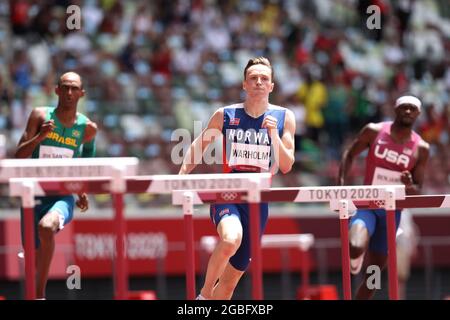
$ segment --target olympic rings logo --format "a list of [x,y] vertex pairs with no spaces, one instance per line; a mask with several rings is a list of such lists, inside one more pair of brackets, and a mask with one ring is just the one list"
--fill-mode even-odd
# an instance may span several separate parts
[[381,208],[385,208],[385,200],[375,200],[374,203],[377,207]]
[[236,199],[238,195],[236,192],[222,192],[221,194],[221,198],[224,200],[228,201],[232,201]]

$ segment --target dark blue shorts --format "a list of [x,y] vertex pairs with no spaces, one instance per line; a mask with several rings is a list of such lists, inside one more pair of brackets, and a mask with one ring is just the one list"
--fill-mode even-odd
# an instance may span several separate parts
[[[56,196],[40,197],[36,197],[36,205],[34,211],[35,215],[34,219],[35,233],[35,240],[36,248],[38,248],[40,244],[38,232],[38,226],[40,221],[48,212],[55,211],[59,212],[60,219],[59,230],[61,229],[72,220],[73,216],[74,207],[75,201],[73,195],[67,196]],[[24,223],[23,208],[21,208],[21,226],[22,242],[24,246]]]
[[[250,237],[250,233],[249,229],[250,225],[249,214],[249,208],[248,204],[216,204],[210,206],[210,215],[213,222],[217,227],[218,224],[224,217],[232,215],[237,217],[240,221],[243,229],[243,235],[241,244],[236,253],[230,259],[230,264],[238,270],[245,271],[250,263],[251,258]],[[264,232],[268,217],[268,203],[260,203],[260,229],[261,231],[260,238]]]
[[[384,209],[368,210],[370,209],[361,209],[356,211],[355,215],[351,217],[349,224],[349,228],[356,223],[360,223],[364,225],[367,229],[370,237],[369,246],[369,250],[374,252],[383,254],[387,256],[387,235],[386,212]],[[396,230],[398,229],[400,222],[401,214],[401,210],[396,210],[395,216],[396,224]]]

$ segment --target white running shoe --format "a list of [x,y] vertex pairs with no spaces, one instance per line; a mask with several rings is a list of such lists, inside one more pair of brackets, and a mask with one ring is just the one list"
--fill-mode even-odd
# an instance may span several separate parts
[[361,254],[358,258],[354,259],[350,259],[350,268],[351,274],[356,275],[361,271],[364,259],[364,254]]
[[196,300],[209,300],[207,299],[200,294],[196,297],[195,301]]

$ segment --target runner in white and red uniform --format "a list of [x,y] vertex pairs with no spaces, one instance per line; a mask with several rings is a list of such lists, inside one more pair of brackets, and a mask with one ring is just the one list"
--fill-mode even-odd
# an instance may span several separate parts
[[[429,155],[429,145],[421,139],[419,135],[412,130],[415,121],[421,112],[421,101],[414,96],[402,96],[396,100],[395,109],[395,120],[391,122],[371,123],[365,126],[343,155],[339,172],[339,185],[346,185],[348,175],[355,157],[365,150],[369,149],[366,161],[366,169],[364,183],[368,185],[378,185],[405,184],[407,194],[418,194],[423,182],[426,165]],[[386,212],[383,208],[378,210],[358,210],[349,222],[350,236],[351,272],[356,275],[361,269],[365,253],[369,248],[368,265],[377,265],[382,269],[386,266],[387,258]],[[374,293],[374,289],[370,289],[365,285],[369,274],[365,274],[365,278],[356,295],[357,299],[370,299]],[[401,210],[396,210],[396,229],[400,222]]]
[[401,184],[401,172],[406,171],[411,172],[416,164],[419,155],[418,150],[420,143],[422,139],[416,132],[412,131],[409,140],[401,144],[397,143],[391,136],[391,128],[394,122],[384,122],[377,124],[382,127],[370,147],[366,161],[366,166],[364,184],[369,185],[378,185]]

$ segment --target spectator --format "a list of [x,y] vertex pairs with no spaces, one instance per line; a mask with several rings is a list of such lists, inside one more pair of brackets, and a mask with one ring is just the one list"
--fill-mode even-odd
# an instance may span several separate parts
[[[87,88],[86,97],[79,107],[105,129],[103,149],[98,151],[105,156],[127,155],[127,146],[133,146],[133,152],[143,155],[142,162],[167,162],[166,150],[152,147],[153,142],[143,143],[140,136],[126,134],[126,128],[121,126],[122,120],[133,114],[149,133],[170,131],[179,127],[193,129],[192,121],[199,120],[213,109],[241,99],[240,68],[252,55],[265,55],[273,62],[278,82],[272,95],[273,101],[279,104],[289,103],[300,117],[297,121],[297,150],[301,152],[292,174],[308,173],[312,181],[326,183],[332,170],[325,170],[321,161],[337,156],[346,140],[345,135],[328,129],[328,124],[335,125],[337,115],[347,117],[352,126],[343,128],[353,136],[366,123],[392,118],[392,108],[387,107],[394,96],[404,92],[412,92],[419,96],[431,94],[437,106],[446,106],[450,84],[450,65],[445,53],[449,50],[447,26],[450,22],[435,0],[363,1],[266,1],[262,0],[244,1],[161,1],[94,1],[90,0],[66,1],[39,1],[11,0],[6,3],[10,26],[0,37],[0,133],[6,136],[7,156],[11,157],[13,147],[25,124],[16,110],[22,112],[32,105],[48,105],[56,100],[50,87],[55,75],[72,68],[83,75]],[[67,30],[65,8],[72,3],[82,6],[82,30]],[[368,5],[379,5],[382,13],[380,30],[367,30]],[[329,79],[330,70],[342,72],[339,86]],[[446,150],[450,131],[447,125],[439,135]],[[430,156],[437,159],[436,163],[450,165],[439,151]],[[168,164],[166,169],[171,173],[177,173],[176,166]],[[434,177],[435,181],[447,181],[447,177]],[[157,166],[149,165],[149,170],[157,170]],[[347,88],[347,94],[342,94],[342,87]],[[12,119],[19,128],[12,128]],[[346,110],[338,115],[337,110]]]
[[306,113],[306,124],[308,137],[318,144],[319,142],[319,137],[324,125],[324,119],[322,109],[325,105],[327,101],[327,89],[324,84],[320,80],[320,70],[316,69],[313,71],[308,70],[305,75],[305,81],[298,90],[297,96],[300,102],[305,105]]

